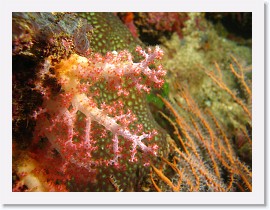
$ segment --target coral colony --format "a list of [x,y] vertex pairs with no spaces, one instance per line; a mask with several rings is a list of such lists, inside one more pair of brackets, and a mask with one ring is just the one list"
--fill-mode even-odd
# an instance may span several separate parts
[[[34,113],[34,117],[38,118],[37,125],[38,136],[42,136],[47,137],[52,146],[57,150],[63,159],[89,171],[94,171],[93,166],[104,165],[113,165],[116,167],[121,167],[120,163],[118,159],[123,158],[133,162],[137,161],[137,148],[146,154],[156,155],[158,147],[156,144],[149,144],[150,140],[158,133],[155,129],[147,133],[143,132],[143,124],[138,124],[135,130],[129,128],[137,119],[130,109],[124,110],[124,105],[122,101],[118,100],[111,104],[103,103],[99,106],[93,97],[100,94],[99,89],[94,94],[87,91],[96,83],[102,81],[106,89],[116,92],[118,96],[126,96],[130,94],[130,88],[134,86],[138,93],[150,91],[149,85],[154,85],[160,88],[164,81],[162,78],[167,73],[159,65],[157,70],[149,69],[148,65],[154,63],[155,59],[160,59],[162,55],[162,51],[158,46],[154,50],[148,49],[148,54],[139,47],[135,50],[146,58],[139,63],[133,63],[131,54],[126,51],[107,53],[104,57],[99,54],[95,54],[89,58],[83,57],[76,54],[72,55],[55,66],[56,78],[59,82],[64,92],[58,96],[52,99],[50,91],[43,88],[41,84],[37,83],[36,87],[42,94],[44,98],[43,107]],[[107,136],[106,131],[110,131],[112,135],[111,144],[106,145],[107,149],[111,151],[112,158],[96,160],[92,157],[92,152],[96,150],[97,144],[95,137],[101,130],[97,131],[92,127],[93,121],[102,126],[104,130],[100,135]],[[48,77],[55,77],[49,73],[50,61],[46,59],[44,67],[40,73],[40,78]],[[119,136],[124,138],[131,147],[128,151],[119,144]],[[77,119],[77,112],[82,114],[84,119]],[[81,131],[77,131],[75,128],[76,123],[79,123]],[[144,165],[149,165],[148,159],[145,159]],[[74,138],[77,138],[78,143],[74,143]]]
[[[118,160],[122,159],[131,162],[138,162],[137,149],[142,152],[142,161],[143,166],[149,166],[150,162],[149,156],[153,155],[157,156],[158,145],[151,140],[159,133],[154,129],[144,133],[144,124],[136,124],[137,118],[135,114],[129,109],[124,109],[124,104],[122,100],[116,100],[109,104],[103,102],[99,105],[94,99],[100,95],[100,89],[96,89],[93,93],[88,91],[97,83],[102,83],[106,90],[115,92],[118,97],[126,97],[131,94],[130,90],[134,87],[138,94],[142,94],[150,91],[150,87],[153,86],[160,88],[164,82],[163,78],[167,72],[159,65],[156,70],[147,67],[162,57],[162,50],[158,47],[152,50],[148,48],[148,55],[141,47],[137,47],[136,51],[145,58],[138,63],[133,63],[131,54],[127,51],[113,52],[109,52],[104,56],[96,53],[88,58],[74,54],[54,66],[55,74],[51,74],[52,62],[50,58],[46,59],[43,67],[38,75],[40,80],[37,80],[35,89],[39,91],[43,96],[43,105],[32,115],[37,121],[35,133],[38,141],[42,137],[46,137],[50,144],[50,150],[55,150],[62,159],[62,171],[66,174],[65,168],[69,165],[75,165],[79,170],[89,172],[94,180],[97,167],[112,166],[120,170],[126,170],[125,162]],[[54,97],[49,88],[45,88],[43,83],[45,77],[55,78],[61,86],[62,93]],[[97,141],[97,136],[102,136],[103,139],[110,139],[105,146],[105,157],[100,154],[94,154],[98,149],[99,145]]]
[[[133,57],[128,50],[108,51],[104,55],[92,51],[89,40],[94,42],[95,38],[91,37],[91,32],[95,30],[86,20],[70,14],[55,16],[49,13],[28,13],[22,14],[18,13],[14,15],[24,19],[28,23],[26,31],[30,28],[33,40],[26,43],[39,43],[38,48],[44,41],[50,43],[47,56],[37,68],[32,90],[43,96],[41,106],[36,106],[31,115],[35,123],[32,140],[29,153],[18,160],[18,175],[22,181],[18,182],[14,190],[21,191],[22,184],[34,191],[57,191],[65,189],[72,191],[116,191],[117,182],[122,181],[121,190],[130,191],[136,190],[143,177],[149,173],[150,162],[157,162],[157,155],[166,155],[165,136],[164,131],[156,124],[151,115],[145,100],[145,94],[150,92],[152,87],[159,88],[163,85],[166,72],[156,61],[162,58],[163,52],[158,46],[144,50],[138,46],[134,49],[140,58],[139,62],[133,62]],[[14,45],[14,55],[25,51],[20,48],[27,42],[22,38],[20,28],[24,29],[25,25],[21,25],[21,19],[17,22],[20,26],[13,33],[17,41]],[[32,44],[25,49],[35,49]],[[45,50],[40,49],[42,56]],[[135,174],[140,172],[140,178]]]
[[[217,77],[215,71],[208,71],[209,61],[201,59],[211,46],[205,42],[213,36],[218,40],[215,34],[208,35],[205,16],[195,13],[32,13],[13,13],[12,53],[13,65],[13,102],[13,192],[40,191],[118,192],[125,191],[252,191],[251,180],[252,176],[250,160],[251,156],[246,153],[251,151],[251,96],[250,83],[244,76],[248,71],[233,57],[230,65],[231,77],[239,80],[240,87],[227,85],[227,81],[222,81],[229,76]],[[200,104],[193,99],[192,90],[199,90],[198,97],[204,103]],[[193,64],[198,61],[204,62],[199,71]],[[205,104],[214,104],[217,109],[205,108]],[[216,63],[218,75],[225,74]],[[241,89],[242,96],[235,93],[234,89]],[[215,58],[222,53],[211,53]],[[190,80],[190,89],[184,83]],[[190,48],[190,42],[196,47]],[[217,61],[225,63],[223,58]],[[202,84],[201,88],[193,84]],[[227,116],[222,123],[222,116]],[[218,41],[218,51],[221,45]],[[193,27],[197,28],[196,34]]]

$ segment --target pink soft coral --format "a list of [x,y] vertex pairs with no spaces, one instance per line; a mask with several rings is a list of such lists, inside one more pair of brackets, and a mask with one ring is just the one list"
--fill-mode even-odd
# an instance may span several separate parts
[[[155,60],[161,58],[163,53],[161,49],[157,47],[153,50],[149,48],[147,54],[141,47],[137,47],[136,51],[144,58],[141,62],[134,63],[131,55],[128,51],[114,52],[110,52],[103,56],[99,54],[93,54],[87,58],[74,54],[68,58],[53,66],[51,62],[50,58],[45,61],[44,68],[40,71],[39,76],[40,80],[36,83],[36,88],[43,94],[44,98],[43,106],[32,115],[37,119],[37,124],[35,134],[37,141],[42,137],[46,137],[50,143],[49,150],[55,150],[61,159],[57,168],[63,173],[70,173],[74,177],[76,173],[84,174],[89,172],[95,178],[97,166],[111,166],[124,169],[126,166],[120,159],[126,160],[127,159],[131,162],[137,162],[138,159],[136,154],[138,149],[143,152],[143,166],[149,165],[150,161],[149,156],[156,155],[159,149],[157,143],[151,143],[151,140],[159,133],[155,129],[145,132],[143,124],[134,124],[137,120],[137,118],[130,109],[123,109],[123,101],[119,100],[108,104],[104,102],[99,103],[94,99],[101,94],[100,90],[90,91],[96,83],[100,83],[105,86],[105,89],[116,92],[118,96],[125,97],[130,94],[130,89],[135,88],[137,93],[150,92],[150,86],[161,87],[164,81],[163,78],[166,73],[160,64],[156,70],[148,68],[150,64],[154,64]],[[45,88],[41,80],[46,77],[55,78],[61,85],[62,90],[60,94],[53,95],[49,87]],[[110,156],[105,158],[100,154],[95,153],[100,145],[96,140],[102,138],[111,139],[106,148]],[[119,144],[119,138],[123,139],[127,143]],[[53,67],[55,73],[51,74],[49,69]],[[74,172],[71,168],[79,168]],[[48,154],[42,154],[48,157]]]

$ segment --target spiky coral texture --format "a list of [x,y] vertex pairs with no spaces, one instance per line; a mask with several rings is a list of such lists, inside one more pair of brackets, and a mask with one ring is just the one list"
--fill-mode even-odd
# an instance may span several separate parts
[[[37,141],[40,141],[40,137],[46,137],[51,145],[49,151],[56,150],[57,154],[61,156],[62,161],[60,169],[62,173],[67,173],[66,169],[68,165],[75,165],[78,170],[91,173],[92,181],[95,182],[96,170],[98,166],[111,166],[123,170],[127,166],[118,160],[123,159],[127,159],[131,162],[138,162],[137,150],[141,150],[143,156],[142,161],[144,166],[149,165],[151,156],[156,155],[158,151],[158,145],[151,140],[159,133],[155,130],[144,132],[143,124],[136,124],[137,118],[130,109],[123,109],[123,101],[119,100],[109,104],[104,103],[99,104],[93,99],[101,93],[97,88],[95,92],[88,91],[96,84],[100,82],[106,86],[105,88],[116,92],[118,96],[129,96],[131,88],[135,87],[138,93],[149,92],[151,86],[161,87],[163,83],[163,78],[166,73],[159,65],[156,70],[147,67],[162,57],[162,51],[158,46],[154,50],[148,49],[148,53],[144,52],[141,47],[137,47],[136,51],[145,58],[140,63],[133,63],[131,54],[127,51],[115,52],[110,52],[103,56],[99,54],[94,54],[88,58],[74,54],[53,67],[55,74],[50,73],[50,68],[52,68],[52,61],[48,58],[39,74],[40,79],[36,83],[36,89],[40,91],[44,97],[44,101],[42,107],[34,113],[37,123],[35,134]],[[50,77],[55,79],[61,84],[62,92],[57,95],[53,95],[50,88],[46,88],[43,83],[45,77]],[[92,155],[98,149],[97,137],[101,136],[105,139],[111,138],[110,144],[106,145],[106,149],[111,156],[105,157],[100,154]],[[120,145],[119,138],[125,139],[126,143]],[[91,180],[88,175],[88,180]]]

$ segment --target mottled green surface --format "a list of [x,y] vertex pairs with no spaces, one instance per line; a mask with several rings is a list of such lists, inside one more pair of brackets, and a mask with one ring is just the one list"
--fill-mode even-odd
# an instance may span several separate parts
[[[42,62],[45,56],[52,55],[56,62],[72,53],[79,51],[85,53],[85,46],[90,45],[91,52],[98,52],[104,54],[109,51],[129,50],[134,56],[136,46],[143,45],[139,40],[134,38],[128,30],[114,14],[110,13],[86,13],[68,14],[58,13],[54,14],[48,13],[16,13],[14,15],[13,44],[17,38],[22,42],[14,47],[13,54],[17,56],[23,56],[20,61],[24,63],[24,56],[31,60],[34,59],[38,67]],[[112,174],[121,190],[128,191],[142,191],[141,187],[149,172],[149,167],[142,166],[145,162],[142,158],[142,154],[139,150],[138,155],[138,162],[132,164],[127,158],[120,161],[126,166],[125,170],[119,170],[112,166],[101,166],[97,169],[98,173],[97,178],[98,182],[94,184],[90,182],[89,186],[79,186],[79,183],[75,184],[76,180],[69,182],[69,189],[74,191],[78,190],[83,191],[87,190],[94,191],[115,191],[115,187],[109,182],[109,178]],[[125,97],[118,97],[116,93],[104,88],[104,83],[99,83],[91,88],[98,88],[101,94],[96,100],[100,105],[102,102],[109,103],[122,99],[125,105],[124,110],[131,109],[133,113],[137,116],[138,120],[133,126],[137,124],[143,124],[145,133],[154,129],[159,132],[151,141],[159,146],[158,154],[161,156],[167,156],[167,149],[166,134],[158,125],[154,120],[149,109],[145,98],[145,94],[138,94],[135,89],[130,90],[129,96]],[[102,138],[97,135],[96,137],[98,149],[94,155],[108,159],[114,157],[106,149],[106,145],[112,144],[112,135],[109,133],[107,138]],[[64,48],[61,41],[62,39],[70,40],[75,39],[76,42],[72,48]],[[26,103],[30,103],[35,104],[35,101],[28,101],[27,95],[23,98],[18,106],[24,107]],[[50,81],[47,85],[51,88],[55,88],[57,86]],[[20,40],[21,35],[27,32],[29,36]],[[120,138],[120,145],[125,145],[126,140]],[[157,157],[153,157],[153,162],[157,162]],[[28,81],[19,82],[24,84]],[[28,46],[26,50],[24,44]],[[135,57],[136,61],[139,58]],[[38,69],[33,70],[38,72]],[[78,113],[78,118],[81,117]],[[126,148],[127,151],[131,148]],[[29,80],[32,79],[30,75]]]
[[125,25],[121,22],[119,18],[112,13],[98,13],[92,12],[94,13],[78,13],[79,16],[87,19],[89,23],[93,26],[93,32],[91,36],[91,47],[95,52],[99,52],[103,54],[109,51],[129,50],[134,55],[135,49],[138,45],[142,46],[144,44],[138,39],[134,38],[130,32]]
[[[97,52],[104,54],[108,51],[128,50],[136,56],[135,49],[137,45],[143,46],[140,40],[134,38],[126,27],[118,18],[111,13],[79,13],[81,17],[86,17],[89,22],[93,27],[90,44],[92,49]],[[159,146],[159,156],[167,156],[167,145],[165,132],[158,125],[153,118],[146,101],[145,94],[138,94],[135,89],[131,89],[129,95],[125,97],[119,97],[115,92],[108,90],[104,90],[102,84],[98,84],[93,88],[103,89],[102,93],[97,100],[100,104],[102,102],[109,103],[113,101],[123,100],[126,110],[131,109],[134,114],[139,118],[136,124],[143,124],[146,132],[155,129],[160,133],[152,141]],[[131,163],[127,160],[122,159],[122,164],[126,164],[127,170],[123,171],[118,171],[112,167],[107,167],[101,168],[98,178],[100,179],[101,186],[97,190],[103,191],[111,188],[106,181],[110,174],[113,175],[123,189],[131,191],[136,190],[141,190],[139,184],[139,183],[143,181],[142,178],[148,174],[149,168],[143,166],[144,161],[141,156],[140,151],[138,154],[139,158],[139,162],[135,164]],[[100,139],[100,145],[103,149],[107,144],[111,144],[111,138],[106,139]],[[127,141],[120,137],[120,145]],[[110,154],[106,154],[107,157],[111,156]]]

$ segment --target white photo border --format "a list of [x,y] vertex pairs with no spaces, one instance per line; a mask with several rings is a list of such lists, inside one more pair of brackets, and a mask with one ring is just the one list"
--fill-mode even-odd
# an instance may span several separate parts
[[[265,161],[264,146],[265,142],[264,137],[264,86],[264,4],[263,0],[191,0],[187,1],[179,0],[103,0],[96,1],[92,0],[75,0],[71,1],[65,0],[10,0],[2,2],[0,18],[1,20],[1,63],[3,62],[0,79],[2,99],[0,105],[0,109],[2,113],[1,119],[1,131],[2,135],[0,151],[1,159],[1,183],[2,203],[7,204],[193,204],[265,204],[265,191],[264,186],[265,182],[264,161]],[[12,87],[12,60],[11,56],[12,30],[12,12],[47,12],[51,11],[56,12],[80,12],[84,11],[105,12],[134,11],[132,12],[151,12],[163,11],[170,12],[252,12],[252,64],[253,68],[252,83],[252,123],[253,127],[252,164],[253,177],[252,182],[252,192],[230,192],[224,193],[220,192],[214,193],[194,192],[184,193],[186,192],[146,193],[133,192],[127,193],[112,193],[108,192],[102,193],[88,192],[78,193],[70,192],[66,193],[54,192],[49,193],[37,192],[12,192]]]

